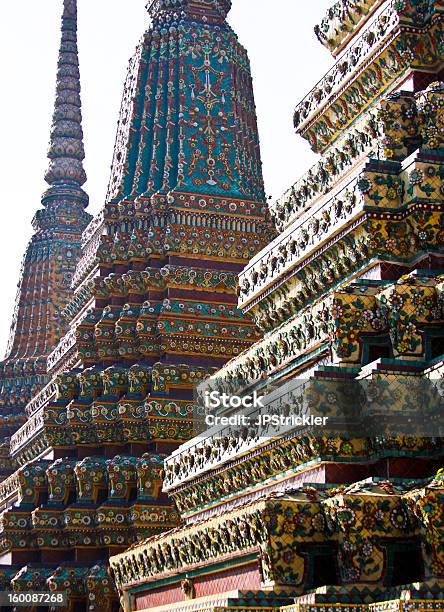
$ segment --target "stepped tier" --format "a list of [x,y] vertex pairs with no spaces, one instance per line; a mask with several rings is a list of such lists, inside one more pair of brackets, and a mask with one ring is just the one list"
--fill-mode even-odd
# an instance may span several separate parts
[[[270,393],[262,380],[246,379],[240,375],[236,378],[213,376],[212,388],[239,395],[252,393],[252,388],[263,396],[264,409],[248,412],[248,423],[228,423],[222,427],[215,427],[181,446],[168,457],[165,463],[164,489],[173,497],[182,516],[190,521],[222,513],[247,499],[255,499],[265,491],[284,491],[303,482],[346,483],[355,477],[379,476],[386,473],[402,477],[406,470],[417,476],[424,476],[437,470],[444,457],[444,444],[439,424],[443,407],[442,390],[442,359],[424,363],[390,359],[378,359],[363,368],[351,368],[324,366],[318,356],[315,366],[301,376],[292,373],[290,368],[283,370],[282,377],[292,375],[289,382],[270,377],[277,390]],[[314,414],[329,418],[332,426],[324,429],[300,423],[290,423],[288,427],[258,426],[259,415],[283,415],[292,414]],[[354,427],[341,425],[340,419],[347,405],[351,405]]]
[[[300,310],[318,294],[321,285],[326,293],[345,280],[370,274],[379,262],[392,265],[393,273],[387,272],[385,279],[396,278],[396,269],[407,272],[429,256],[442,256],[441,189],[442,140],[440,136],[442,84],[435,83],[416,95],[401,92],[387,98],[372,115],[374,139],[368,138],[368,147],[359,147],[357,143],[365,132],[357,131],[353,138],[346,141],[348,147],[357,146],[356,156],[350,155],[342,168],[331,169],[331,164],[341,156],[339,150],[330,158],[324,159],[274,206],[273,213],[283,230],[279,237],[253,259],[240,276],[240,305],[243,310],[253,310],[260,324],[267,328],[285,320],[293,312]],[[416,143],[422,147],[413,155],[409,155]],[[380,150],[382,159],[376,157],[374,152]],[[325,176],[325,187],[321,180],[323,172]],[[428,234],[421,233],[426,225]],[[268,309],[272,318],[267,321]]]
[[[368,479],[350,486],[335,487],[307,486],[282,494],[272,494],[215,517],[176,530],[134,546],[111,560],[111,569],[118,586],[134,587],[134,610],[160,609],[167,604],[176,604],[175,610],[187,610],[187,600],[194,599],[195,609],[212,608],[209,590],[216,583],[220,593],[235,600],[234,590],[245,591],[246,607],[261,610],[282,606],[284,597],[289,601],[307,588],[315,588],[329,580],[339,580],[347,587],[342,589],[340,598],[324,598],[328,603],[361,604],[384,597],[380,584],[408,584],[421,564],[419,549],[420,538],[425,537],[429,543],[421,571],[430,582],[442,580],[444,568],[440,544],[443,523],[442,504],[443,486],[440,480],[424,482],[401,480]],[[402,577],[395,574],[394,558],[409,554],[410,564]],[[322,602],[322,594],[295,600],[302,603]],[[254,598],[260,590],[268,592],[259,604]],[[339,593],[338,589],[330,588],[332,595]]]
[[[330,70],[296,107],[294,118],[294,124],[297,132],[307,139],[314,151],[322,153],[329,151],[341,135],[353,125],[378,99],[399,88],[400,82],[413,81],[415,89],[422,89],[440,73],[443,61],[441,43],[443,3],[439,1],[429,2],[394,1],[385,0],[375,15],[362,30],[355,31],[349,44]],[[336,6],[347,4],[353,6],[378,6],[378,2],[360,2],[341,0]]]

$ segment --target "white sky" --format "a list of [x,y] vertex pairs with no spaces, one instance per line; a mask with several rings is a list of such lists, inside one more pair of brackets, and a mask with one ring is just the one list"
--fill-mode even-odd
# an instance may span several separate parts
[[[53,107],[62,0],[16,0],[2,3],[0,25],[0,126],[2,138],[0,153],[1,216],[0,221],[0,260],[3,264],[0,306],[0,356],[4,351],[8,337],[22,257],[32,232],[31,221],[46,187],[43,178],[47,163],[46,156]],[[252,65],[266,190],[267,194],[277,198],[316,160],[307,143],[293,133],[292,116],[295,105],[324,74],[332,62],[331,56],[315,37],[313,27],[334,0],[234,0],[229,21],[249,53]],[[90,195],[89,213],[96,213],[104,203],[127,62],[148,22],[145,8],[146,0],[79,0],[79,46],[86,156],[85,166],[89,178],[84,188]]]

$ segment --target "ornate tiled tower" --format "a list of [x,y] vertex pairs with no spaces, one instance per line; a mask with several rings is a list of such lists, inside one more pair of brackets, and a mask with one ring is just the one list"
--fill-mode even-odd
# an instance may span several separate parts
[[[250,261],[240,275],[240,309],[252,314],[265,336],[209,379],[213,389],[234,394],[264,395],[264,415],[291,419],[285,426],[256,425],[259,408],[244,422],[227,421],[183,445],[166,460],[164,489],[175,501],[186,525],[159,538],[147,540],[110,560],[124,610],[172,610],[176,612],[279,609],[290,612],[444,610],[444,482],[438,471],[444,460],[444,439],[442,435],[444,347],[443,307],[444,105],[442,26],[443,4],[441,0],[341,0],[332,7],[316,31],[337,60],[331,69],[297,107],[294,117],[295,128],[321,156],[319,161],[270,208],[280,235]],[[332,419],[328,428],[310,421],[311,417]]]
[[[231,3],[226,0],[155,0],[148,7],[152,22],[131,59],[124,90],[107,203],[82,234],[81,256],[72,278],[72,297],[58,315],[68,328],[47,358],[49,382],[27,405],[28,420],[10,439],[10,457],[21,467],[0,486],[0,540],[3,577],[18,591],[34,588],[70,591],[70,609],[88,605],[90,610],[107,611],[118,606],[117,594],[107,573],[107,556],[123,551],[128,545],[177,525],[180,519],[172,501],[161,491],[163,458],[193,434],[193,386],[208,374],[247,348],[259,337],[252,321],[237,309],[236,280],[245,263],[273,237],[266,214],[253,92],[248,56],[225,20]],[[55,179],[61,170],[56,157],[48,175]],[[65,140],[56,139],[56,149],[65,151]],[[73,146],[72,155],[80,160],[81,150]]]
[[[71,284],[74,271],[80,256],[81,235],[91,218],[84,210],[88,204],[88,196],[82,189],[86,176],[83,166],[84,153],[80,93],[80,81],[77,44],[77,11],[75,2],[65,1],[62,22],[62,38],[59,55],[56,91],[56,99],[48,155],[50,162],[45,178],[50,187],[42,197],[43,209],[38,211],[33,220],[34,234],[28,246],[23,262],[14,316],[6,358],[0,365],[0,431],[2,439],[9,436],[26,420],[25,405],[48,381],[46,360],[48,355],[67,327],[60,314],[72,295]],[[3,476],[11,469],[5,456],[0,471]]]

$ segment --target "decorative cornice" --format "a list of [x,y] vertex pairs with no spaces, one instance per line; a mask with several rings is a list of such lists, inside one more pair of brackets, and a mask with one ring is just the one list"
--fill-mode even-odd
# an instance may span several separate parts
[[338,0],[334,5],[330,7],[321,22],[315,26],[314,30],[320,42],[327,47],[332,54],[336,57],[352,37],[365,23],[375,12],[385,0]]
[[[425,12],[421,12],[421,7],[425,10],[424,1],[415,8],[408,3],[398,2],[384,4],[369,25],[355,37],[348,47],[328,72],[297,106],[294,115],[294,124],[297,132],[310,142],[313,150],[320,153],[325,152],[349,126],[356,122],[363,112],[402,83],[411,72],[417,70],[434,70],[443,59],[440,46],[435,44],[436,34],[441,28],[442,15],[441,0],[433,0]],[[418,44],[420,39],[428,41],[422,45]],[[418,53],[411,53],[413,48],[418,49]]]

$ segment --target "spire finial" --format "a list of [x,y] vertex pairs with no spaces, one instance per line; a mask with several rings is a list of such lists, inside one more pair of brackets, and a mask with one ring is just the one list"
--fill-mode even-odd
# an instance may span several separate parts
[[77,0],[63,0],[62,33],[58,64],[55,106],[48,153],[50,161],[49,167],[45,175],[46,182],[53,186],[69,185],[81,187],[87,179],[83,164],[84,154],[80,90],[80,78],[77,41]]

